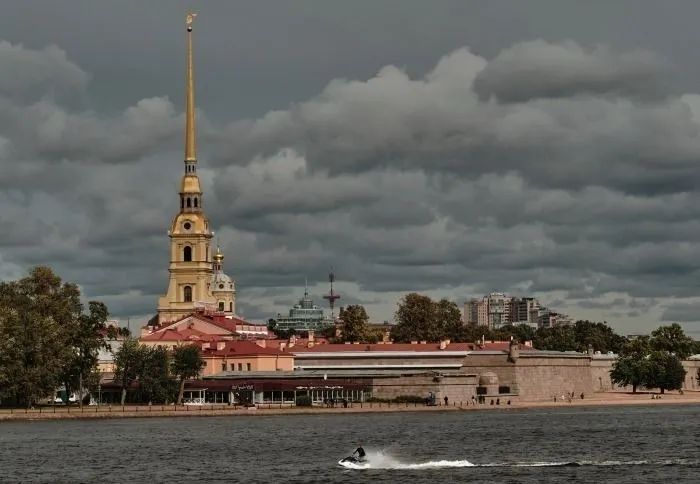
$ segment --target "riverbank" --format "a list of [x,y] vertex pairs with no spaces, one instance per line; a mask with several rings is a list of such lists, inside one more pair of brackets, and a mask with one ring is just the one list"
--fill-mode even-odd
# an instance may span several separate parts
[[0,409],[0,421],[19,420],[58,420],[81,419],[140,418],[235,416],[294,415],[350,413],[426,412],[481,411],[504,411],[520,409],[633,405],[647,405],[700,404],[700,392],[687,392],[683,395],[675,393],[662,395],[660,399],[652,399],[652,393],[631,394],[619,392],[599,393],[583,399],[574,399],[570,402],[552,401],[516,402],[510,404],[492,405],[488,404],[474,405],[455,403],[449,405],[427,406],[420,404],[370,403],[354,404],[346,408],[342,407],[329,408],[325,407],[287,407],[272,404],[249,408],[222,405],[182,406],[85,406],[81,409],[77,407],[51,406],[32,409]]

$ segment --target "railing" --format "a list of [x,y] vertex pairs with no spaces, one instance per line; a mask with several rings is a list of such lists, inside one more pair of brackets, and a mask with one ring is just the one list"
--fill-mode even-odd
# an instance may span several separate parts
[[[445,403],[436,401],[433,405],[415,402],[348,402],[346,408],[343,404],[331,407],[324,405],[315,405],[311,407],[304,407],[292,405],[288,403],[258,403],[254,405],[226,404],[168,405],[86,405],[82,407],[69,405],[51,406],[41,406],[30,408],[0,408],[0,418],[6,414],[19,416],[40,415],[74,415],[95,414],[107,416],[111,414],[145,414],[154,412],[161,413],[182,413],[219,412],[223,414],[251,409],[270,410],[284,410],[297,409],[325,411],[352,409],[387,409],[419,408],[430,407],[439,409],[477,407],[490,407],[489,402],[480,404],[471,401],[465,402],[451,402]],[[507,406],[504,400],[500,405]]]

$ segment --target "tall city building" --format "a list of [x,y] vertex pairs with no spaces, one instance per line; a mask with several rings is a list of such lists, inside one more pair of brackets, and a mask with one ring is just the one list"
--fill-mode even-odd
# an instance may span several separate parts
[[170,241],[170,256],[168,288],[166,294],[158,299],[158,320],[160,324],[178,319],[192,313],[198,308],[205,308],[231,315],[235,314],[235,282],[223,273],[223,264],[224,256],[218,248],[216,254],[212,256],[211,243],[213,236],[208,219],[203,209],[203,194],[197,171],[194,80],[192,35],[192,24],[196,14],[189,14],[186,19],[187,41],[186,84],[186,110],[184,154],[184,170],[179,189],[179,209],[172,221],[168,234]]
[[527,297],[512,297],[496,291],[481,298],[475,298],[465,302],[463,318],[465,324],[472,324],[487,327],[491,329],[498,329],[504,326],[511,325],[526,324],[534,328],[543,327],[550,327],[554,325],[560,325],[571,324],[571,317],[552,312],[541,306],[537,298]]

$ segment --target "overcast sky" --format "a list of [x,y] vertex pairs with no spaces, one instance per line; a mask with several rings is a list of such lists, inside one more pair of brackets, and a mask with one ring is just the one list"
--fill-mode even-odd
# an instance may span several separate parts
[[185,2],[178,0],[123,1],[119,2],[24,0],[3,5],[0,32],[0,279],[20,278],[33,264],[51,264],[63,278],[79,283],[87,297],[106,301],[113,316],[136,327],[154,312],[158,297],[167,287],[167,228],[178,207],[177,187],[182,171],[185,42],[184,17],[190,4],[198,4],[194,35],[200,169],[205,189],[205,205],[226,255],[225,270],[237,280],[239,311],[252,321],[285,311],[302,294],[305,277],[320,304],[330,266],[335,266],[342,304],[364,303],[374,321],[391,320],[399,297],[412,290],[459,301],[494,291],[539,297],[542,302],[577,319],[607,320],[620,333],[644,332],[675,320],[700,338],[700,165],[700,29],[700,2],[643,0],[607,2],[554,1],[275,0]]

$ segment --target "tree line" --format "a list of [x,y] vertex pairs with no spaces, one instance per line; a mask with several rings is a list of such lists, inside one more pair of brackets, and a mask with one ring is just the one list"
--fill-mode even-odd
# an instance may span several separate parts
[[[675,323],[669,326],[662,326],[652,332],[650,337],[645,335],[627,342],[622,348],[611,372],[611,379],[615,384],[632,387],[634,393],[638,387],[658,388],[662,394],[667,390],[681,390],[687,373],[682,364],[683,360],[694,354],[698,354],[698,342],[687,336],[679,324]],[[700,385],[700,370],[698,370],[697,379]]]
[[81,405],[86,390],[97,387],[100,378],[97,369],[99,350],[108,347],[108,338],[119,330],[106,328],[108,309],[102,302],[90,301],[85,308],[77,284],[64,282],[47,266],[37,266],[30,270],[26,276],[16,281],[0,282],[0,400],[5,403],[29,407],[44,398],[54,395],[58,387],[64,386],[68,395],[77,390]]
[[[395,324],[391,326],[391,339],[398,343],[407,343],[413,341],[423,341],[436,342],[448,339],[453,342],[475,342],[483,339],[487,341],[509,341],[511,338],[521,343],[532,342],[534,347],[541,350],[568,351],[586,352],[590,346],[601,352],[619,352],[628,339],[616,333],[606,322],[578,321],[570,326],[560,326],[536,329],[526,325],[510,325],[497,329],[490,329],[485,326],[463,323],[461,311],[455,302],[445,299],[436,301],[427,296],[411,292],[399,302],[394,318]],[[326,335],[337,342],[356,341],[369,343],[377,341],[381,336],[369,322],[369,318],[364,307],[360,305],[351,305],[344,308],[339,315],[341,335],[336,337],[334,327]]]
[[[521,343],[531,341],[534,348],[541,350],[586,352],[590,349],[604,353],[612,352],[619,355],[611,372],[612,383],[624,386],[632,386],[635,393],[640,386],[648,388],[657,388],[661,391],[681,389],[686,375],[682,361],[692,354],[700,354],[700,343],[685,334],[681,326],[676,323],[656,329],[648,336],[631,339],[618,334],[605,322],[577,321],[572,325],[536,329],[526,325],[510,325],[494,330],[472,324],[464,324],[457,303],[444,299],[436,301],[425,295],[410,293],[399,302],[395,315],[395,323],[391,328],[392,340],[399,343],[418,341],[436,342],[448,339],[453,342],[506,341],[513,339]],[[339,317],[341,328],[340,336],[328,333],[335,342],[357,342],[374,343],[380,336],[371,325],[365,309],[360,305],[351,305],[342,310]],[[700,369],[696,377],[700,385]]]
[[63,385],[67,396],[77,392],[80,405],[98,390],[101,377],[98,368],[100,350],[112,351],[117,339],[127,338],[115,353],[115,381],[120,387],[122,405],[132,382],[138,381],[136,398],[157,403],[182,402],[185,380],[196,377],[204,366],[198,346],[181,346],[171,351],[163,348],[150,348],[139,344],[137,340],[130,337],[128,330],[107,325],[109,314],[106,304],[98,301],[89,301],[86,307],[81,301],[81,294],[77,284],[64,282],[48,266],[38,266],[31,269],[26,276],[15,281],[0,282],[0,403],[10,405],[19,405],[29,407],[53,395]]
[[115,354],[114,362],[115,366],[114,380],[119,386],[121,393],[121,405],[125,404],[128,392],[134,381],[138,384],[133,396],[135,401],[161,404],[182,403],[185,381],[197,377],[205,365],[200,353],[200,349],[195,345],[188,345],[176,346],[172,350],[160,346],[154,347],[142,345],[134,338],[127,338]]

